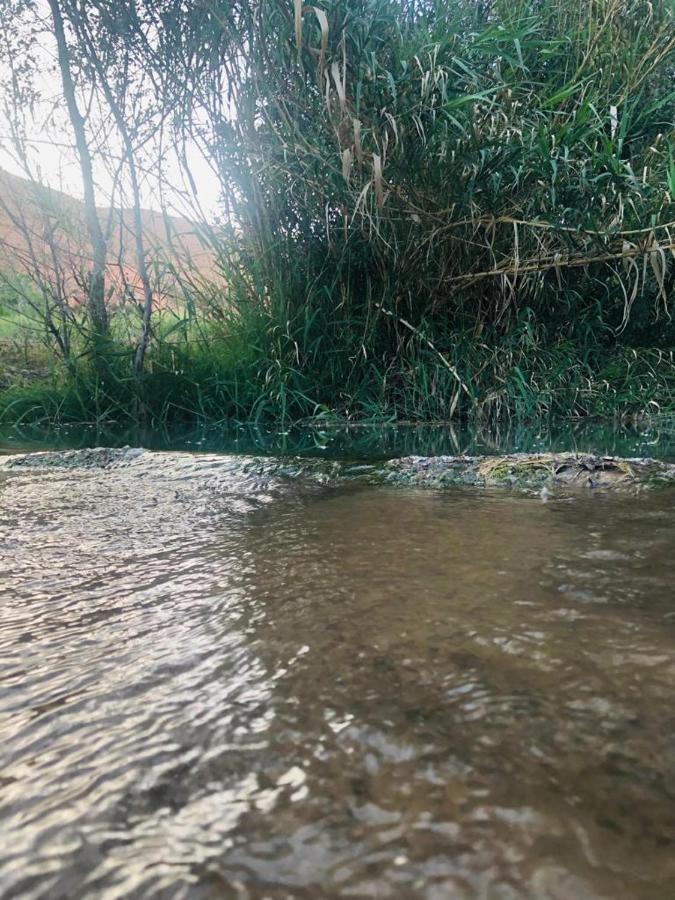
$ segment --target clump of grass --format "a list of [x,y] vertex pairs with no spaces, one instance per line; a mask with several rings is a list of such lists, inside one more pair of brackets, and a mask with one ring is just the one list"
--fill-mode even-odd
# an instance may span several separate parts
[[555,459],[550,453],[532,456],[522,457],[489,457],[480,462],[476,470],[478,475],[483,479],[500,481],[509,477],[528,478],[542,474],[552,474]]
[[311,362],[298,361],[295,345],[287,338],[280,343],[279,328],[252,324],[246,329],[235,320],[232,332],[204,331],[154,342],[143,377],[135,378],[130,371],[131,348],[112,344],[103,372],[85,353],[74,367],[52,366],[48,378],[22,378],[0,392],[0,422],[129,424],[140,420],[157,426],[178,423],[237,421],[282,424],[301,421],[447,421],[453,417],[488,423],[501,418],[527,420],[565,416],[620,416],[675,410],[675,369],[671,353],[659,350],[576,346],[572,340],[555,346],[519,346],[512,335],[478,346],[464,333],[447,335],[437,343],[456,361],[456,373],[467,388],[457,392],[458,380],[426,345],[408,346],[394,363],[383,356],[366,364],[354,363],[354,354],[336,351]]
[[[338,0],[317,9],[296,5],[295,31],[277,3],[251,33],[248,63],[234,78],[236,115],[229,124],[237,139],[221,139],[224,181],[239,228],[236,260],[257,272],[257,279],[235,282],[259,302],[267,301],[269,285],[282,286],[291,312],[308,307],[312,316],[325,302],[369,324],[388,316],[388,360],[424,326],[425,339],[435,345],[439,327],[472,334],[477,342],[487,328],[503,336],[518,327],[526,310],[535,329],[542,323],[556,343],[565,338],[574,319],[598,319],[598,326],[615,333],[647,313],[667,324],[672,207],[675,99],[673,17],[666,4],[611,0],[579,6],[558,1],[478,4],[461,0],[436,0],[419,9],[404,0]],[[269,109],[262,122],[254,111],[260,104]],[[235,40],[225,26],[221,41]]]
[[636,471],[628,460],[617,458],[603,458],[579,456],[578,454],[547,454],[498,456],[483,458],[476,467],[476,474],[487,483],[533,483],[548,481],[555,483],[595,485],[600,484],[620,484],[636,481]]

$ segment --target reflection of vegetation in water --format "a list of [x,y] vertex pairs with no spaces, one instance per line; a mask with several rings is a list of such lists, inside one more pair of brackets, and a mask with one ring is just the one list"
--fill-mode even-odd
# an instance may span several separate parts
[[260,455],[295,455],[321,458],[379,460],[412,455],[495,455],[517,453],[579,452],[628,457],[651,457],[675,461],[675,419],[663,417],[636,425],[611,425],[590,420],[576,421],[546,421],[535,424],[507,423],[501,427],[470,428],[450,425],[424,426],[387,425],[382,426],[291,427],[282,431],[251,426],[157,429],[129,429],[107,430],[69,426],[56,429],[35,427],[7,428],[0,432],[0,453],[31,449],[72,449],[101,446],[142,446],[149,449],[236,453]]

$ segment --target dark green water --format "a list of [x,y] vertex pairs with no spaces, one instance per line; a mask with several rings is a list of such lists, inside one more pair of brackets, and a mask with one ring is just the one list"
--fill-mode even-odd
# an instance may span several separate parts
[[149,429],[101,430],[91,427],[65,427],[59,430],[24,429],[0,430],[0,452],[15,452],[32,449],[71,449],[100,446],[141,446],[154,450],[173,450],[272,455],[282,454],[344,458],[383,459],[406,455],[481,454],[519,452],[552,452],[575,451],[624,456],[654,457],[670,461],[675,459],[675,418],[660,418],[643,424],[627,425],[587,420],[477,428],[445,425],[431,426],[387,425],[290,427],[286,430],[263,429],[252,426],[220,427],[166,431]]

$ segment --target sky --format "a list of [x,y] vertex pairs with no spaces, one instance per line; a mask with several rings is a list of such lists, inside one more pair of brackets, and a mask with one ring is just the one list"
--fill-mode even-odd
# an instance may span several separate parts
[[[65,112],[65,102],[62,97],[60,78],[56,64],[56,48],[50,34],[46,33],[36,49],[41,63],[35,84],[42,98],[27,126],[27,143],[33,172],[39,172],[41,180],[49,186],[81,199],[83,194],[82,181],[74,142]],[[187,151],[191,175],[197,187],[199,204],[208,218],[216,217],[218,210],[219,183],[206,161],[195,145],[189,145]],[[4,104],[0,95],[0,167],[16,175],[26,175],[13,150],[8,123],[2,111]],[[165,183],[176,185],[175,191],[168,190],[168,200],[174,213],[189,213],[180,195],[184,185],[179,163],[175,160],[168,162],[163,172]],[[107,167],[99,161],[95,165],[94,174],[98,191],[97,202],[100,207],[109,204],[113,181]],[[142,202],[144,207],[159,210],[160,204],[156,192],[147,182],[142,185]],[[110,147],[110,155],[120,158],[120,148]],[[49,20],[45,11],[45,22]]]
[[[82,181],[76,151],[67,134],[54,135],[40,129],[38,122],[29,135],[29,150],[34,171],[39,173],[42,182],[51,187],[81,199],[83,195]],[[188,150],[190,170],[198,191],[200,206],[210,218],[218,212],[219,183],[217,179],[195,146]],[[25,177],[26,173],[17,161],[5,132],[0,131],[0,167],[14,174]],[[109,202],[112,184],[111,176],[106,167],[98,163],[95,167],[95,178],[98,191],[97,202],[99,206],[106,206]],[[186,211],[179,195],[182,185],[179,167],[176,163],[163,173],[165,178],[176,185],[176,191],[168,199],[177,213]],[[159,210],[160,204],[155,191],[147,183],[141,188],[143,207]]]

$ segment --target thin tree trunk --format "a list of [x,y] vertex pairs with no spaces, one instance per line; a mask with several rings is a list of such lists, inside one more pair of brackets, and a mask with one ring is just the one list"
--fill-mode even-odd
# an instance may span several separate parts
[[129,165],[134,203],[133,207],[137,262],[143,288],[144,297],[141,332],[134,359],[134,373],[139,376],[142,371],[146,351],[149,343],[153,296],[145,255],[143,236],[143,226],[140,199],[140,193],[135,162],[133,158],[133,149],[129,143],[128,151],[129,157]]
[[105,238],[102,231],[96,207],[92,160],[86,136],[84,119],[78,107],[70,64],[70,56],[65,36],[63,18],[58,0],[48,0],[53,22],[58,54],[58,60],[64,95],[75,139],[83,184],[85,217],[93,252],[93,266],[90,278],[88,301],[88,309],[92,328],[98,336],[105,336],[108,331],[108,317],[105,302],[105,274],[107,250]]
[[134,356],[134,374],[138,376],[142,372],[146,350],[149,344],[153,297],[149,274],[145,256],[145,249],[143,235],[143,225],[141,207],[140,190],[131,139],[123,119],[113,101],[108,99],[116,119],[125,144],[132,187],[134,234],[138,271],[141,279],[144,299],[143,303],[141,332]]
[[145,253],[139,180],[135,159],[133,140],[122,109],[111,89],[104,69],[86,25],[84,23],[79,31],[86,44],[90,59],[99,77],[100,85],[113,116],[123,141],[132,186],[134,235],[138,272],[140,276],[143,290],[143,302],[141,332],[135,352],[133,368],[136,376],[140,375],[143,369],[145,354],[149,344],[153,296]]

